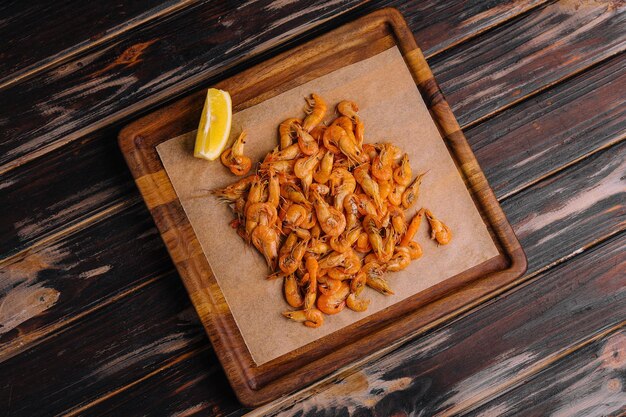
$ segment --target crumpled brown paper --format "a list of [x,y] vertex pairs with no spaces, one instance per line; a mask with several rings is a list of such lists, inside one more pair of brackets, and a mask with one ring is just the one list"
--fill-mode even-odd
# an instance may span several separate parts
[[454,238],[448,246],[439,246],[429,238],[427,221],[423,222],[416,239],[423,249],[423,257],[404,270],[387,276],[396,295],[384,296],[368,288],[361,295],[373,301],[365,313],[357,313],[347,309],[336,315],[326,317],[323,327],[312,329],[288,320],[279,314],[289,308],[282,296],[282,280],[265,280],[268,273],[264,259],[254,248],[247,246],[229,225],[233,215],[228,207],[209,194],[209,190],[227,185],[237,180],[219,161],[211,162],[193,158],[194,131],[159,144],[157,150],[230,308],[254,361],[260,365],[353,323],[498,255],[497,250],[462,180],[397,47],[393,47],[375,56],[340,69],[234,114],[230,141],[244,129],[249,132],[244,152],[256,162],[277,145],[277,125],[287,117],[303,117],[304,97],[313,92],[320,94],[329,104],[328,120],[332,118],[333,106],[342,99],[354,100],[360,108],[359,114],[365,123],[365,142],[391,141],[409,153],[413,174],[427,171],[416,206],[409,212],[408,220],[419,207],[427,207],[452,229]]

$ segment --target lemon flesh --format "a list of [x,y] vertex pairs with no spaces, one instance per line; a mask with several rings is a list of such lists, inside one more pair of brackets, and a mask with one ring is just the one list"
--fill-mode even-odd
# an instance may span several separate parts
[[196,137],[194,152],[194,157],[213,160],[217,159],[224,149],[228,140],[231,128],[232,114],[232,104],[230,94],[225,91],[213,88],[208,89]]

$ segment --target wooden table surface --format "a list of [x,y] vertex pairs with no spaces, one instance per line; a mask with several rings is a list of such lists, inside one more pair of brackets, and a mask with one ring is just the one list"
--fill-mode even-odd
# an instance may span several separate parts
[[[623,0],[356,1],[196,1],[174,0],[90,2],[43,0],[38,2],[10,1],[0,4],[0,345],[0,417],[67,415],[155,416],[254,415],[301,416],[510,415],[606,416],[626,413],[626,141],[626,5]],[[397,7],[407,19],[528,257],[527,281],[473,310],[390,351],[345,368],[324,381],[256,410],[243,409],[233,394],[117,146],[116,136],[124,124],[189,92],[203,88],[320,33],[383,6]]]

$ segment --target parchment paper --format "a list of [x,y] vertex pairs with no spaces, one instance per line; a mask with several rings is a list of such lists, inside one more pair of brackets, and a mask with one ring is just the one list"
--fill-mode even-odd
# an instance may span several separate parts
[[425,219],[416,238],[423,248],[424,255],[403,271],[387,274],[395,295],[384,296],[368,288],[362,294],[373,301],[365,313],[356,313],[346,308],[339,314],[325,317],[325,323],[321,328],[312,329],[287,320],[280,313],[289,308],[282,296],[282,280],[266,281],[267,269],[263,258],[254,248],[247,246],[228,224],[233,217],[229,208],[208,194],[208,190],[230,184],[237,179],[218,161],[210,162],[192,157],[195,131],[175,138],[158,145],[157,150],[232,312],[254,361],[260,365],[366,317],[457,274],[498,255],[497,250],[434,124],[397,47],[394,47],[375,56],[330,73],[233,115],[231,142],[244,127],[248,132],[246,153],[256,162],[277,145],[277,125],[287,117],[303,117],[304,97],[313,92],[320,94],[329,104],[329,119],[336,103],[344,99],[354,100],[360,108],[359,114],[364,121],[366,142],[391,141],[409,153],[413,174],[428,170],[422,185],[419,199],[408,218],[420,207],[426,207],[451,227],[454,237],[450,245],[438,247],[428,236],[428,226]]

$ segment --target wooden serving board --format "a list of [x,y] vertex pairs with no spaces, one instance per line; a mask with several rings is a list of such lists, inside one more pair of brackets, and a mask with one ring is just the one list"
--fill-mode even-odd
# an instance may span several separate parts
[[499,255],[347,327],[261,365],[255,364],[228,305],[156,150],[156,145],[196,128],[205,97],[205,90],[199,91],[129,125],[120,133],[119,143],[140,191],[152,215],[233,388],[241,402],[250,406],[262,404],[310,383],[355,360],[371,354],[395,341],[417,334],[457,315],[514,285],[526,269],[526,258],[424,58],[402,16],[394,9],[383,9],[356,20],[221,82],[215,87],[230,91],[235,112],[252,106],[314,79],[397,46],[495,244]]

